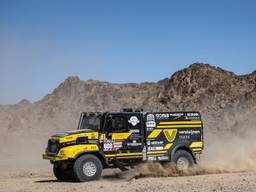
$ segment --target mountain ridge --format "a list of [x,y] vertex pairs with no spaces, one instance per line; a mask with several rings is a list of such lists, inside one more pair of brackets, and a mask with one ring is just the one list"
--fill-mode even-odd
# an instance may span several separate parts
[[[118,111],[122,108],[132,107],[135,108],[144,108],[145,111],[164,111],[169,110],[173,111],[178,110],[199,110],[208,119],[216,118],[219,119],[224,114],[231,111],[234,106],[242,106],[247,105],[249,109],[256,105],[253,99],[256,85],[256,74],[253,72],[246,75],[237,75],[232,72],[208,64],[198,63],[194,63],[188,67],[176,72],[169,77],[155,82],[133,83],[125,83],[121,84],[95,80],[81,80],[76,76],[72,76],[67,78],[57,87],[53,91],[34,103],[24,99],[18,103],[13,105],[4,105],[0,106],[1,119],[7,127],[16,127],[15,123],[5,118],[1,118],[7,116],[12,119],[23,122],[24,127],[36,127],[38,122],[42,122],[38,126],[48,130],[47,126],[56,125],[57,129],[61,129],[62,126],[65,127],[66,123],[53,122],[55,118],[60,119],[68,119],[74,125],[81,111]],[[71,123],[66,124],[70,127]]]

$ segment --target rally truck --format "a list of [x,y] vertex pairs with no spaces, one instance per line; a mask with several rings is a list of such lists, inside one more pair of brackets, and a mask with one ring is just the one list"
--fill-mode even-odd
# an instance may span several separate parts
[[145,112],[137,110],[126,110],[119,112],[92,112],[94,113],[83,112],[80,117],[78,129],[76,130],[57,133],[49,138],[47,147],[43,158],[49,160],[53,165],[53,172],[57,179],[61,181],[74,180],[82,182],[100,179],[103,168],[118,168],[123,170],[143,162],[149,161],[153,161],[166,163],[171,162],[176,165],[178,169],[186,169],[195,164],[203,149],[203,125],[200,113],[196,112]]

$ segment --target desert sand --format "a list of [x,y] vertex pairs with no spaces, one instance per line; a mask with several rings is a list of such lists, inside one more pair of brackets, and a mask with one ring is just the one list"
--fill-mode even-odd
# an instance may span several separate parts
[[223,192],[241,192],[248,191],[254,192],[256,189],[256,172],[249,171],[245,172],[227,173],[211,174],[190,176],[150,177],[135,179],[120,178],[117,174],[118,170],[105,170],[101,180],[85,183],[63,182],[58,182],[51,173],[43,170],[40,171],[26,171],[17,173],[7,174],[2,173],[0,181],[0,192],[39,192],[50,191],[54,192],[87,191],[93,192],[110,191],[135,191],[142,192],[146,191],[151,192],[165,191],[186,192],[209,192],[207,191],[216,192],[218,191]]

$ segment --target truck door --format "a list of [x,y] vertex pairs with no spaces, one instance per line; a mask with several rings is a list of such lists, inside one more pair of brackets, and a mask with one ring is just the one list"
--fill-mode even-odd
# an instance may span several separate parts
[[123,114],[108,114],[107,118],[106,116],[106,121],[103,130],[103,134],[105,135],[103,139],[103,150],[108,154],[116,154],[118,150],[119,152],[123,150],[123,144],[126,139],[130,136],[130,133],[127,127],[127,119],[125,115]]
[[128,121],[127,127],[131,134],[129,138],[127,139],[126,144],[126,149],[133,152],[142,152],[144,140],[143,134],[144,134],[142,115],[141,113],[127,113],[127,123]]
[[107,155],[107,156],[114,155],[121,158],[122,154],[131,154],[131,156],[133,152],[140,152],[142,151],[143,143],[142,145],[143,140],[142,133],[142,127],[143,121],[142,123],[141,115],[138,113],[115,113],[113,114],[109,114],[106,119],[106,121],[103,132],[105,136],[103,140],[103,149]]

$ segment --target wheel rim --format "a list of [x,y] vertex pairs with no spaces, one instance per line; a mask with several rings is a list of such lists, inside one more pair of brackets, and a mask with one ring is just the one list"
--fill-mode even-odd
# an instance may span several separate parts
[[97,171],[97,169],[96,165],[92,162],[88,161],[90,162],[86,162],[83,166],[83,173],[87,176],[92,177],[90,176],[94,176]]
[[178,169],[180,170],[184,170],[188,169],[190,164],[188,159],[184,157],[179,157],[176,163]]

